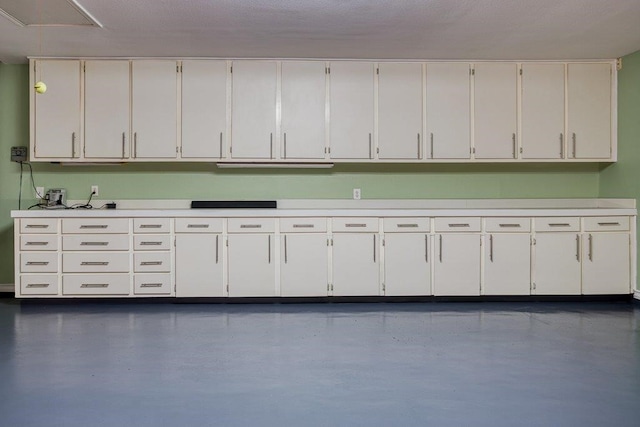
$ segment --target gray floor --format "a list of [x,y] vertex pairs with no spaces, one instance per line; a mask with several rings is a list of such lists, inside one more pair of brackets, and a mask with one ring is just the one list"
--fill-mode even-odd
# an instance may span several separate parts
[[0,426],[448,426],[639,426],[640,418],[640,305],[636,303],[457,303],[250,305],[80,303],[76,304],[20,304],[10,299],[0,300]]

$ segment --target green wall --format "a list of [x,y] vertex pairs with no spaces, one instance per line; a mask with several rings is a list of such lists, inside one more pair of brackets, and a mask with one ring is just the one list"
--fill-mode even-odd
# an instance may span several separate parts
[[[213,164],[154,164],[111,166],[65,166],[35,163],[34,168],[36,184],[47,188],[66,187],[70,199],[82,199],[88,196],[90,185],[100,185],[100,198],[96,204],[113,199],[276,199],[299,198],[351,198],[352,187],[362,188],[363,198],[586,198],[599,196],[600,166],[592,164],[560,165],[527,164],[464,165],[339,165],[332,169],[284,170],[218,169]],[[19,166],[9,161],[9,147],[16,145],[28,145],[28,68],[24,65],[0,65],[0,255],[0,283],[13,283],[13,232],[9,211],[17,208]],[[29,182],[25,180],[23,194],[32,198]],[[635,112],[639,109],[637,96]],[[621,147],[622,154],[628,147]]]

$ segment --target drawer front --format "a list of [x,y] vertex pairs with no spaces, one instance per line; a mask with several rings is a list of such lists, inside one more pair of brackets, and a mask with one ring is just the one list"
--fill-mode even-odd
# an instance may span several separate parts
[[127,251],[130,247],[129,235],[106,235],[62,235],[62,246],[64,251]]
[[32,252],[34,253],[20,253],[20,272],[31,272],[54,273],[58,271],[58,252],[40,253]]
[[170,233],[170,218],[133,218],[133,225],[134,233]]
[[62,287],[63,295],[130,295],[130,276],[127,274],[111,274],[97,275],[89,274],[87,275],[64,275],[62,281],[63,285]]
[[364,217],[354,217],[352,218],[333,218],[332,222],[333,232],[378,232],[379,228],[379,222],[378,218]]
[[130,272],[130,262],[129,253],[125,252],[112,252],[88,253],[63,253],[63,259],[62,261],[64,273],[100,272]]
[[171,272],[171,252],[143,252],[143,253],[134,253],[134,272]]
[[134,293],[140,295],[171,295],[171,274],[151,274],[136,274],[134,277]]
[[228,233],[271,233],[275,232],[275,218],[228,218]]
[[170,250],[171,240],[169,235],[134,235],[134,249],[137,251],[147,251]]
[[435,232],[479,232],[481,229],[481,219],[477,217],[452,217],[448,218],[435,218]]
[[576,232],[580,231],[580,219],[577,217],[553,217],[549,218],[534,218],[534,230],[537,232]]
[[175,218],[175,233],[222,233],[223,229],[223,218]]
[[584,231],[628,231],[630,228],[630,222],[629,217],[622,216],[622,217],[583,217]]
[[392,233],[399,232],[403,233],[408,232],[417,232],[422,233],[430,231],[430,218],[383,218],[383,228],[385,233]]
[[59,285],[58,276],[56,275],[20,275],[20,293],[24,295],[54,295],[58,294]]
[[531,232],[531,222],[530,218],[485,218],[485,231],[490,233],[507,232]]
[[327,218],[280,218],[280,231],[284,233],[300,233],[327,232]]
[[129,233],[129,220],[124,218],[74,218],[70,219],[62,219],[62,232],[66,234],[76,234],[80,233],[95,234],[109,233],[114,234],[124,234]]
[[58,235],[21,235],[20,238],[20,251],[54,251],[58,249]]
[[30,218],[28,219],[20,219],[20,232],[24,234],[28,233],[39,234],[43,234],[58,233],[58,219],[46,219]]

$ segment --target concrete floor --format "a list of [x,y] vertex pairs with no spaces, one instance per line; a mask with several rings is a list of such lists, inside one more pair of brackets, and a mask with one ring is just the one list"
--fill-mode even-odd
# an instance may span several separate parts
[[11,426],[421,426],[640,426],[640,303],[470,303],[209,305],[116,303],[22,304],[7,298],[0,301],[0,426]]

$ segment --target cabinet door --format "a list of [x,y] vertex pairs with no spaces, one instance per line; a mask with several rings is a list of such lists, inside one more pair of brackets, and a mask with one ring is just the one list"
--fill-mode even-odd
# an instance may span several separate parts
[[596,63],[594,64],[568,64],[568,132],[571,157],[587,159],[592,158],[611,158],[611,79],[612,69],[610,64]]
[[181,100],[182,116],[182,129],[181,154],[183,158],[222,158],[224,146],[223,142],[226,134],[227,80],[227,68],[226,61],[206,60],[188,60],[182,62],[182,96]]
[[333,272],[333,296],[363,296],[380,294],[379,273],[379,240],[377,234],[365,233],[342,233],[333,235],[333,256],[332,260]]
[[281,296],[327,296],[328,276],[328,255],[327,236],[323,234],[312,234],[293,233],[282,235],[281,240],[280,278]]
[[80,157],[80,65],[80,61],[74,60],[46,60],[42,61],[35,61],[35,69],[34,82],[41,81],[47,85],[47,91],[41,94],[32,89],[32,93],[34,105],[34,131],[33,140],[34,158],[51,158],[68,159]]
[[178,111],[177,86],[178,82],[176,61],[162,60],[141,60],[132,62],[132,128],[134,133],[133,150],[133,158],[148,159],[175,158],[177,145],[177,121]]
[[386,296],[421,295],[431,295],[431,265],[432,253],[430,245],[430,238],[428,234],[399,233],[395,234],[386,234],[384,238],[384,287]]
[[282,115],[281,119],[282,143],[281,155],[283,159],[325,159],[325,121],[326,99],[326,71],[324,61],[308,62],[284,61],[282,65],[282,88],[281,97]]
[[581,291],[580,235],[572,233],[538,233],[535,238],[535,255],[533,267],[534,281],[532,292],[538,295],[579,295]]
[[631,294],[630,275],[630,237],[628,233],[591,233],[583,235],[582,289],[582,294]]
[[272,159],[276,151],[275,141],[276,123],[276,98],[277,76],[276,62],[262,61],[237,61],[233,63],[232,72],[233,87],[232,92],[232,126],[231,157],[235,159]]
[[130,148],[130,125],[129,121],[130,113],[130,70],[129,61],[96,61],[85,61],[84,72],[85,87],[84,92],[85,103],[84,152],[84,157],[90,159],[124,159],[129,157]]
[[517,90],[517,65],[513,63],[480,63],[475,65],[474,92],[474,134],[475,158],[488,159],[517,158],[516,134]]
[[176,234],[175,239],[175,257],[176,297],[218,297],[225,296],[222,262],[222,236],[218,234]]
[[417,159],[422,157],[421,139],[422,127],[422,63],[380,63],[378,67],[378,157],[382,159]]
[[480,235],[456,234],[436,234],[437,257],[434,268],[434,295],[465,296],[480,295]]
[[484,278],[483,295],[530,295],[531,252],[530,250],[530,234],[505,234],[496,233],[485,236],[484,255]]
[[427,157],[438,159],[470,159],[470,65],[466,63],[431,63],[427,65],[426,88],[427,150]]
[[274,236],[270,234],[241,234],[228,236],[228,269],[229,297],[258,297],[275,296],[275,281]]
[[565,75],[564,64],[526,63],[522,65],[521,104],[521,130],[522,158],[531,159],[559,159],[565,157],[564,130],[565,96]]
[[330,65],[330,150],[331,158],[340,159],[373,159],[374,99],[374,64],[369,62],[335,62]]

